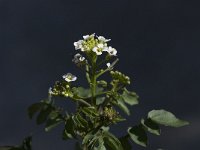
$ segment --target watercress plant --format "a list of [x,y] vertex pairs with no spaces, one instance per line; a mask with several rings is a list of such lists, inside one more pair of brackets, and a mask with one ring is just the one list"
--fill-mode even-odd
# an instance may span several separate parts
[[[31,119],[35,115],[37,115],[36,120],[37,124],[41,124],[45,123],[45,130],[49,131],[53,128],[62,123],[64,124],[62,136],[63,140],[75,139],[80,143],[76,145],[76,149],[87,150],[131,150],[131,146],[130,141],[145,147],[147,146],[147,132],[157,135],[160,135],[160,125],[175,127],[180,127],[188,124],[188,122],[176,118],[172,113],[162,109],[158,110],[153,110],[148,113],[147,117],[141,119],[141,122],[127,128],[127,134],[122,137],[118,138],[108,130],[110,126],[127,120],[124,116],[116,110],[121,109],[126,115],[130,115],[130,111],[128,105],[132,106],[138,104],[138,95],[134,92],[128,89],[128,85],[130,85],[131,81],[129,77],[119,71],[115,70],[115,66],[118,61],[116,49],[108,45],[109,39],[107,39],[102,36],[97,36],[94,34],[84,36],[81,40],[74,42],[75,49],[77,52],[72,60],[76,66],[85,72],[85,77],[88,84],[83,86],[75,86],[74,83],[77,79],[81,79],[70,73],[68,73],[62,76],[62,80],[56,82],[49,90],[48,95],[48,99],[32,104],[28,109],[29,116]],[[76,108],[73,113],[67,112],[67,106],[60,107],[56,105],[56,97],[64,97],[67,101],[71,100],[76,103]],[[110,81],[103,80],[104,74],[110,77]]]

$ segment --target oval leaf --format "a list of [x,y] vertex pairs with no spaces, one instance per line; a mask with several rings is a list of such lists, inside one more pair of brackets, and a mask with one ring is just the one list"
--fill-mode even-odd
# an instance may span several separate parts
[[146,147],[147,145],[147,135],[145,131],[142,127],[143,126],[133,126],[135,127],[130,128],[132,127],[128,128],[128,133],[130,137],[136,144]]
[[77,87],[79,88],[73,88],[73,90],[74,94],[80,97],[82,97],[87,98],[91,96],[91,91],[92,90],[81,87]]
[[129,138],[127,136],[123,136],[125,137],[122,137],[119,139],[124,149],[125,150],[132,150],[132,147],[129,141]]
[[47,131],[49,131],[64,121],[58,118],[55,119],[48,119],[45,126],[45,131],[49,132]]
[[149,118],[153,121],[159,124],[166,126],[175,127],[179,127],[184,126],[189,124],[189,122],[181,120],[175,117],[175,115],[170,112],[169,112],[165,110],[161,109],[162,110],[153,110],[148,113],[148,118]]
[[123,148],[120,141],[115,136],[109,132],[106,132],[105,130],[104,135],[104,140],[106,147],[110,150],[123,150]]
[[135,105],[139,103],[138,98],[139,98],[137,94],[135,92],[131,92],[126,89],[125,89],[122,95],[121,95],[125,102],[130,105]]
[[29,118],[32,119],[35,114],[39,111],[41,110],[41,109],[45,104],[40,102],[39,103],[35,103],[30,106],[29,105],[28,112]]
[[36,121],[38,125],[39,125],[45,122],[47,119],[49,115],[53,109],[52,107],[48,107],[46,108],[41,110],[37,117]]
[[153,122],[151,119],[147,119],[147,120],[142,119],[141,122],[141,123],[147,131],[151,133],[156,135],[160,135],[160,129],[157,123]]
[[117,102],[112,102],[119,107],[122,111],[128,115],[130,115],[130,112],[128,108],[121,98],[117,99]]

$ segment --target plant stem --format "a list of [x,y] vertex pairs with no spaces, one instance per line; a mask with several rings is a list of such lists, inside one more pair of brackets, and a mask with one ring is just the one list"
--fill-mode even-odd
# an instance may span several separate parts
[[96,94],[95,96],[96,92],[96,77],[94,73],[92,79],[92,84],[91,88],[92,92],[92,104],[95,105]]
[[86,144],[83,145],[83,150],[87,150],[88,149]]
[[92,71],[91,84],[92,101],[92,105],[96,105],[96,101],[95,103],[96,98],[95,93],[96,95],[96,78],[97,80],[96,73],[96,64],[97,58],[95,55],[94,58],[92,60],[92,69],[91,67]]
[[86,77],[89,84],[91,82],[89,74],[89,65],[87,61],[86,64]]
[[96,78],[100,77],[100,76],[108,71],[112,70],[115,65],[119,60],[118,57],[109,67],[98,74],[97,73]]

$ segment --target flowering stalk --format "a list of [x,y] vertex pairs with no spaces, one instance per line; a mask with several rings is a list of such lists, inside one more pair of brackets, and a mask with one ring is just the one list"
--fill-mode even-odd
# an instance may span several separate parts
[[95,105],[95,100],[96,86],[96,66],[97,56],[95,56],[92,60],[91,64],[92,62],[92,69],[91,67],[92,72],[91,77],[91,85],[92,99],[92,105]]
[[[30,119],[38,112],[39,112],[36,119],[37,124],[45,123],[45,130],[48,131],[55,127],[59,124],[64,123],[64,127],[62,135],[64,140],[75,139],[79,142],[78,150],[131,150],[130,140],[137,144],[146,147],[147,145],[147,138],[146,131],[156,135],[160,135],[160,125],[175,127],[180,127],[188,124],[188,122],[178,119],[171,113],[163,109],[150,111],[145,119],[141,119],[140,123],[134,125],[130,127],[128,127],[126,135],[118,138],[109,131],[110,126],[127,120],[124,115],[130,115],[129,107],[138,104],[138,95],[134,92],[128,90],[128,85],[130,85],[130,78],[126,75],[116,70],[115,71],[115,66],[119,60],[117,57],[117,50],[107,44],[111,39],[107,39],[102,36],[97,36],[94,34],[86,35],[80,40],[74,43],[75,49],[79,52],[74,55],[73,61],[77,67],[84,71],[85,71],[86,79],[89,85],[88,87],[77,87],[72,84],[78,79],[75,75],[68,73],[62,76],[64,80],[57,81],[49,91],[49,99],[41,101],[30,106],[28,110]],[[56,105],[55,97],[64,97],[67,101],[70,99],[77,103],[76,110],[72,113],[68,113],[65,109],[61,108]],[[110,81],[102,80],[102,75],[107,73],[111,77]],[[118,109],[122,110],[122,114],[117,111]]]

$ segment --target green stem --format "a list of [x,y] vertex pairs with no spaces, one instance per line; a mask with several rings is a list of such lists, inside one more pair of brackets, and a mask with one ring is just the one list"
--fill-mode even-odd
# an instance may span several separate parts
[[119,60],[118,57],[109,67],[98,74],[97,73],[96,78],[100,77],[100,76],[108,71],[112,70],[115,65]]
[[86,105],[90,107],[91,105],[87,102],[82,99],[72,97],[74,98],[71,98]]
[[95,95],[96,97],[99,96],[110,93],[112,91],[103,91],[105,92],[101,92]]
[[86,63],[86,77],[89,84],[91,83],[90,77],[89,74],[89,65],[87,61]]
[[96,93],[96,77],[94,73],[92,80],[92,90],[91,88],[92,92],[92,104],[95,105]]
[[96,78],[97,80],[96,71],[96,66],[97,56],[95,56],[97,55],[93,56],[92,63],[92,69],[91,67],[92,71],[91,84],[92,101],[92,105],[96,105],[96,101],[95,103],[96,98],[95,93],[96,95],[96,83],[97,85],[96,81],[97,83]]
[[88,150],[88,149],[86,144],[83,145],[83,150]]

